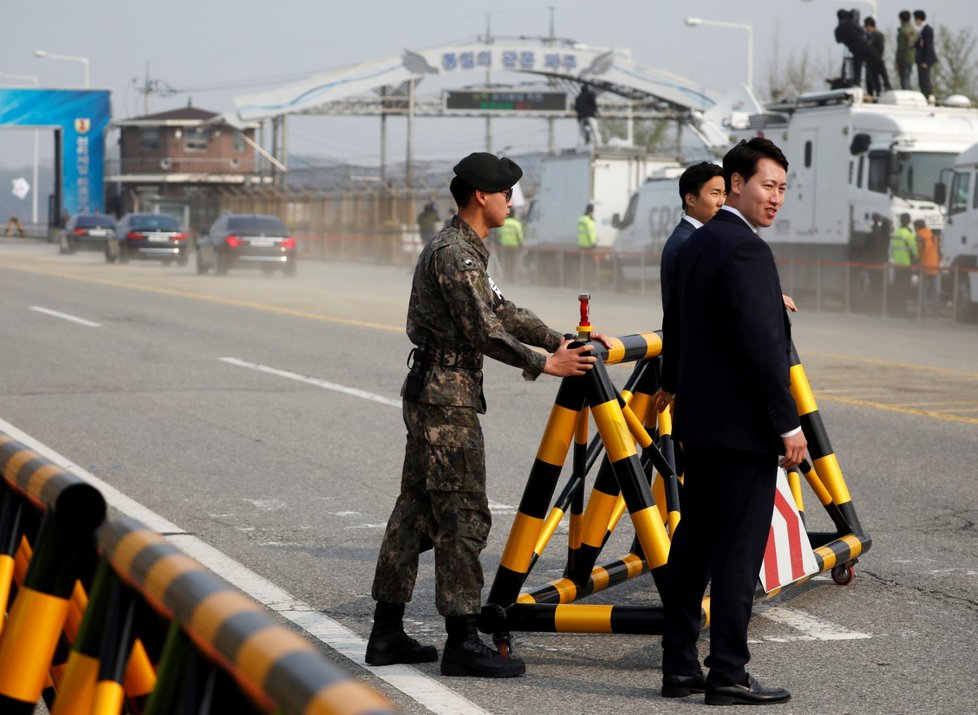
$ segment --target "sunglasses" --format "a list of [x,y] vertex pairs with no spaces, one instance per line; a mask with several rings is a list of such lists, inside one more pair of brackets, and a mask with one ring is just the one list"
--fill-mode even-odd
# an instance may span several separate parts
[[507,203],[511,200],[514,192],[513,188],[511,188],[506,190],[494,192],[482,192],[487,194],[494,193],[499,193],[504,194],[506,199]]

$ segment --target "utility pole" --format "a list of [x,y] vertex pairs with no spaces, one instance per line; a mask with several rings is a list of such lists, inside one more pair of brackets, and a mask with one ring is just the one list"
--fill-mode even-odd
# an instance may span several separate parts
[[145,76],[142,84],[140,86],[138,77],[132,79],[136,91],[144,95],[144,115],[150,114],[150,95],[155,93],[164,96],[168,96],[176,94],[176,90],[165,81],[151,78],[150,68],[151,62],[146,60],[145,69]]
[[[485,151],[489,153],[493,153],[492,137],[491,117],[487,115],[485,119],[485,137],[486,147]],[[491,44],[490,14],[486,13],[486,24],[485,45]],[[487,93],[491,88],[491,74],[489,66],[486,67],[486,87]]]
[[[555,118],[551,116],[548,120],[548,153],[552,155],[555,154]],[[555,22],[554,20],[555,10],[554,6],[549,6],[550,25],[549,29],[550,43],[552,46],[555,42]],[[552,76],[548,78],[548,85],[552,88],[556,86],[556,80]]]

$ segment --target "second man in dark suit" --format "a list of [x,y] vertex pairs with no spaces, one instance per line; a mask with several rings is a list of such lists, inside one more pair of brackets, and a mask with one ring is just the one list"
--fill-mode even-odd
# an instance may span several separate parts
[[916,51],[915,57],[918,70],[918,86],[920,91],[929,101],[933,101],[932,71],[938,60],[934,44],[934,31],[926,21],[926,13],[922,10],[914,10],[913,17],[918,29],[915,47]]
[[[807,445],[789,386],[790,331],[772,252],[756,231],[772,225],[785,197],[787,161],[779,148],[767,139],[755,138],[737,145],[723,158],[727,202],[712,221],[693,233],[679,252],[675,288],[664,322],[662,391],[655,399],[657,409],[674,403],[673,435],[683,446],[685,461],[682,519],[672,539],[664,592],[663,696],[678,697],[705,691],[707,705],[771,703],[790,699],[785,689],[764,687],[745,671],[750,655],[746,638],[754,595],[772,516],[777,467],[796,466],[804,456]],[[701,602],[708,583],[711,587],[710,652],[705,662],[710,674],[704,678],[698,658]]]
[[723,204],[726,194],[722,169],[717,164],[702,162],[687,168],[679,178],[679,194],[682,202],[683,216],[663,247],[660,264],[660,282],[663,312],[666,311],[669,301],[669,292],[675,280],[676,256],[680,247],[693,232],[711,219]]

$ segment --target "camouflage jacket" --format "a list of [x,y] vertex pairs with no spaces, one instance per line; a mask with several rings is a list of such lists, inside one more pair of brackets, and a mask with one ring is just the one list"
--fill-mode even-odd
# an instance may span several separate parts
[[[463,221],[456,216],[450,225],[440,231],[420,253],[414,274],[406,324],[407,335],[414,344],[447,350],[476,352],[524,370],[524,378],[534,379],[543,371],[546,357],[526,347],[530,345],[553,351],[559,347],[563,335],[549,327],[532,312],[518,307],[506,300],[487,273],[489,253],[482,239]],[[433,365],[426,373],[424,386],[417,401],[426,404],[472,407],[484,412],[481,370],[459,369]]]

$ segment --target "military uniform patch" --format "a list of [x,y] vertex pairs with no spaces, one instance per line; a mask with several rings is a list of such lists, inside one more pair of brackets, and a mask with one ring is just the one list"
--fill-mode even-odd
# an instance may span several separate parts
[[496,305],[506,300],[500,290],[491,277],[487,273],[486,275],[487,279],[490,287],[493,292],[498,298]]
[[477,261],[471,257],[465,256],[459,258],[457,266],[461,270],[476,270],[479,266]]

